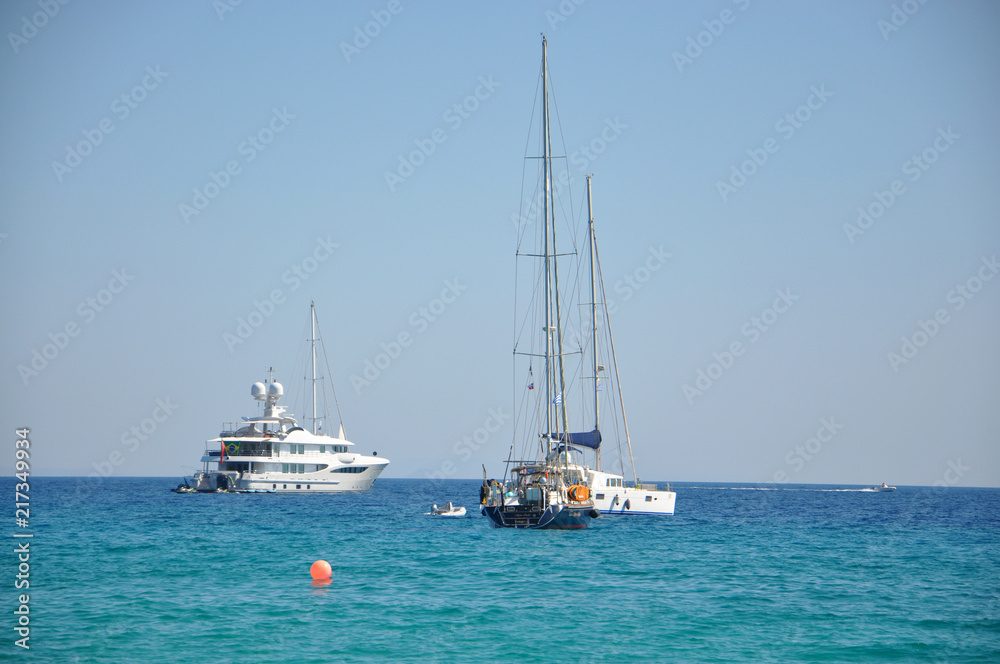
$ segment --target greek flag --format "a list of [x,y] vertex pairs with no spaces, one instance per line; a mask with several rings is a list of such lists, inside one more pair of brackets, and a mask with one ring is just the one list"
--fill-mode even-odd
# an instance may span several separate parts
[[553,401],[554,404],[558,405],[562,403],[562,392],[559,392],[556,396]]

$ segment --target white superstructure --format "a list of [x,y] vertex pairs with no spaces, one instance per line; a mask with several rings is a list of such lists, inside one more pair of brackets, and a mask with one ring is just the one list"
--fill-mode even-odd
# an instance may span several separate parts
[[[311,493],[368,491],[389,462],[375,452],[366,456],[355,451],[355,444],[345,438],[343,424],[339,424],[337,437],[328,436],[316,429],[317,421],[314,404],[313,431],[306,430],[277,403],[284,394],[282,385],[274,381],[273,374],[266,383],[253,383],[250,396],[264,404],[264,415],[257,417],[245,417],[239,424],[224,424],[219,437],[207,440],[207,448],[202,459],[204,469],[186,480],[187,485],[200,492],[214,492],[218,491]],[[313,306],[311,310],[313,364],[313,404],[316,384],[315,355],[316,327],[315,310]]]

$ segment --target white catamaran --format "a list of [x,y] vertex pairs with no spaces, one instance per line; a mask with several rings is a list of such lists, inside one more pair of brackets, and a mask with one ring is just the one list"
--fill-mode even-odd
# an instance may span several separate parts
[[317,394],[316,347],[318,327],[314,303],[310,308],[311,377],[313,414],[311,430],[306,430],[277,403],[284,394],[282,385],[273,379],[273,369],[266,383],[253,383],[250,395],[265,406],[263,416],[245,417],[240,424],[224,424],[219,437],[207,441],[208,448],[202,458],[203,470],[194,474],[175,490],[179,492],[270,492],[316,493],[368,491],[390,461],[374,453],[369,456],[354,452],[355,444],[346,439],[337,404],[339,426],[337,437],[322,434],[322,419],[317,416]]
[[[588,223],[590,270],[591,350],[593,378],[594,430],[591,436],[579,442],[595,450],[595,468],[587,471],[588,485],[592,492],[596,506],[603,514],[649,514],[670,515],[674,513],[676,494],[670,490],[669,484],[662,490],[654,483],[642,483],[636,473],[620,384],[607,303],[598,255],[592,205],[591,177],[587,176]],[[622,475],[601,470],[601,441],[600,394],[602,390],[601,376],[607,369],[599,363],[599,357],[609,351],[610,359],[621,422],[622,432],[627,449],[632,472],[632,482],[626,482],[624,476],[624,462],[622,458]],[[601,347],[598,325],[598,311],[600,307],[605,327],[606,348]],[[619,458],[623,454],[619,444]]]

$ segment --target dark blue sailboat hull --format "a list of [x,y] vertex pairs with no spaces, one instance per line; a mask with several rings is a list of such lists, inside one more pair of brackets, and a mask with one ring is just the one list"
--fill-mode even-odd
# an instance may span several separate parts
[[586,528],[593,519],[594,508],[576,507],[571,507],[563,505],[554,505],[543,508],[532,505],[510,505],[504,506],[484,505],[481,512],[490,519],[493,526],[500,528],[557,529],[577,529]]

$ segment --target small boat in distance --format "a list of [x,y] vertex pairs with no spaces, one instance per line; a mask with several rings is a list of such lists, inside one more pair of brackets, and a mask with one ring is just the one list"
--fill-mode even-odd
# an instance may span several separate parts
[[466,508],[462,506],[455,507],[450,501],[439,507],[437,504],[432,505],[432,510],[428,514],[437,516],[456,517],[466,516]]
[[282,385],[274,380],[272,368],[268,381],[253,383],[250,395],[264,406],[263,416],[245,417],[241,423],[224,424],[219,437],[207,441],[208,448],[202,458],[203,468],[173,491],[180,493],[196,491],[200,493],[319,493],[368,491],[390,461],[375,454],[365,456],[354,451],[355,444],[345,438],[342,418],[336,436],[325,435],[322,430],[323,418],[317,415],[316,369],[316,345],[318,329],[314,304],[310,305],[312,406],[313,414],[310,431],[303,427],[277,403],[285,395]]
[[895,491],[897,487],[888,485],[884,483],[880,486],[876,486],[872,487],[872,491],[879,492],[888,492]]

